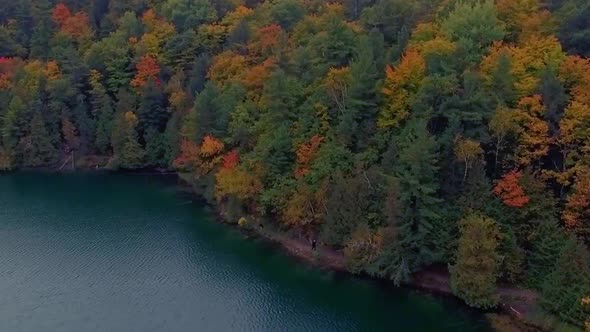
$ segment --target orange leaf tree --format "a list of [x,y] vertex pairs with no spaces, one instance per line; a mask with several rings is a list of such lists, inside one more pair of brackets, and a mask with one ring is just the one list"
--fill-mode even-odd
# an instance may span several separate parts
[[180,145],[180,153],[174,161],[173,166],[178,169],[188,171],[193,171],[197,168],[200,163],[199,154],[199,147],[196,143],[191,140],[187,139],[182,139]]
[[529,201],[529,197],[525,193],[522,187],[519,183],[519,179],[522,177],[522,173],[518,171],[513,170],[503,176],[496,184],[493,190],[494,194],[501,198],[504,203],[508,206],[517,208],[521,208],[525,206]]
[[578,177],[574,183],[573,191],[566,201],[565,209],[562,214],[562,218],[565,224],[566,228],[574,232],[588,242],[590,242],[590,169],[585,169]]
[[325,138],[314,134],[308,142],[300,144],[296,150],[297,162],[297,167],[295,171],[295,177],[303,177],[309,172],[310,168],[312,162],[316,156],[319,149]]
[[541,101],[542,97],[538,94],[530,97],[524,97],[519,101],[517,110],[515,115],[520,125],[519,138],[519,143],[515,151],[517,163],[522,166],[530,165],[533,162],[547,155],[549,148],[550,141],[549,132],[549,127],[544,118],[546,110]]
[[137,64],[136,67],[137,72],[134,78],[131,82],[131,86],[140,88],[144,86],[151,78],[159,85],[159,78],[160,68],[156,60],[151,55],[146,55],[141,58]]
[[52,18],[55,23],[60,27],[65,24],[65,23],[72,15],[71,11],[70,10],[65,4],[61,3],[58,3],[54,8],[52,12]]
[[222,167],[226,169],[231,169],[235,168],[239,164],[240,158],[238,151],[234,149],[229,152],[225,155],[223,157],[222,163]]
[[410,108],[419,89],[426,75],[426,62],[422,55],[416,50],[409,49],[405,54],[402,59],[400,64],[394,68],[390,66],[386,66],[386,76],[382,92],[385,96],[386,103],[379,114],[378,121],[378,126],[382,128],[394,128],[399,126],[409,115]]

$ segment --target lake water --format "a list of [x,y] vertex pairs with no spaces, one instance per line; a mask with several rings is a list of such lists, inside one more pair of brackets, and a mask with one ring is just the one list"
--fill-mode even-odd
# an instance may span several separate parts
[[65,175],[30,173],[0,174],[0,332],[53,331],[109,331],[429,331],[490,331],[484,317],[453,300],[385,286],[381,283],[338,275],[305,266],[261,241],[247,239],[236,229],[213,221],[202,206],[190,202],[190,196],[180,193],[174,181],[142,175],[100,174],[73,174]]

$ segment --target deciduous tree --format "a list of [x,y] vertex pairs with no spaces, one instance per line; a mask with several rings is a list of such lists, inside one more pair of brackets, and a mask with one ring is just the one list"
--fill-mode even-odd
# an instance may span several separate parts
[[450,267],[451,277],[451,284],[454,294],[465,300],[468,305],[483,308],[494,307],[499,301],[496,289],[496,281],[500,274],[500,269],[501,258],[498,252],[501,235],[498,226],[494,220],[478,214],[470,214],[460,221],[461,234],[457,250],[456,263]]

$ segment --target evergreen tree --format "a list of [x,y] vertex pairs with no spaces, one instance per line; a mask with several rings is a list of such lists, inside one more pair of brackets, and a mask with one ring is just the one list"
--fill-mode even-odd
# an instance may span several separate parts
[[40,1],[35,1],[36,5],[33,9],[33,18],[34,26],[30,46],[30,58],[47,59],[49,54],[49,42],[53,33],[53,24],[51,20],[51,3],[47,0],[38,0]]
[[511,60],[507,54],[502,54],[499,58],[497,64],[492,72],[490,76],[490,92],[498,105],[512,105],[516,102],[515,81],[515,76],[511,73],[512,67]]
[[437,145],[434,139],[426,130],[424,121],[412,120],[404,129],[400,136],[398,160],[395,168],[396,176],[400,182],[402,215],[398,229],[401,250],[401,254],[412,271],[435,260],[436,252],[433,224],[440,218],[438,208],[440,201],[437,197],[438,188]]
[[103,153],[107,153],[111,147],[110,137],[113,129],[114,110],[111,99],[108,95],[104,86],[101,81],[101,75],[96,71],[91,71],[90,83],[91,87],[90,94],[91,114],[97,119],[96,140],[96,146],[99,152]]
[[30,134],[22,139],[20,143],[23,154],[23,164],[27,167],[49,166],[57,160],[57,150],[51,143],[44,120],[40,112],[35,112],[31,121]]
[[142,90],[139,100],[139,106],[137,110],[137,114],[139,121],[138,130],[140,134],[144,135],[149,131],[161,132],[165,129],[167,120],[170,116],[165,104],[166,100],[160,85],[155,80],[150,79]]
[[538,289],[542,286],[544,280],[548,272],[552,270],[556,263],[563,248],[564,248],[567,239],[565,234],[559,227],[555,221],[545,221],[539,226],[538,235],[531,244],[530,252],[527,256],[527,261],[528,283],[532,286]]
[[378,77],[375,59],[372,46],[368,37],[361,37],[359,44],[357,54],[354,61],[350,64],[350,84],[346,98],[344,113],[340,115],[340,122],[337,129],[340,140],[347,146],[356,148],[356,150],[366,147],[371,134],[375,127],[374,119],[377,111],[377,97],[375,87],[375,83]]
[[552,272],[548,274],[542,287],[541,292],[542,296],[541,300],[541,304],[544,308],[557,314],[564,320],[579,326],[582,326],[590,314],[590,310],[582,304],[582,300],[590,291],[590,258],[587,249],[581,244],[574,239],[569,239],[566,245],[562,250]]

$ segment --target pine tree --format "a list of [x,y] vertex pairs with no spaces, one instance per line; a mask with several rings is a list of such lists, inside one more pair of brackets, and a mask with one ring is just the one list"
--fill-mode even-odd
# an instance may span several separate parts
[[567,238],[563,230],[559,228],[558,222],[545,221],[538,227],[538,236],[531,242],[530,252],[527,256],[527,274],[528,284],[535,288],[540,289],[548,272],[552,270],[556,263],[562,250],[566,243]]
[[426,130],[425,122],[418,120],[412,120],[401,133],[398,160],[396,168],[396,176],[400,182],[402,214],[398,230],[401,250],[401,254],[412,271],[435,260],[436,252],[435,242],[436,235],[432,225],[441,217],[438,213],[438,205],[440,201],[437,197],[438,187],[437,146],[435,141]]
[[553,268],[552,272],[548,274],[541,289],[541,305],[546,309],[557,314],[565,321],[572,323],[581,327],[590,314],[590,310],[582,304],[582,300],[590,291],[590,258],[587,249],[581,244],[574,239],[569,239],[567,244],[562,250],[556,263]]
[[144,135],[151,130],[158,132],[162,132],[165,128],[170,115],[165,104],[166,100],[161,87],[157,82],[152,79],[150,79],[143,88],[139,101],[139,106],[137,110],[137,114],[139,121],[138,130],[140,134]]
[[20,143],[23,151],[23,162],[25,166],[32,167],[47,166],[56,161],[57,157],[57,149],[52,144],[43,118],[41,112],[36,112],[31,120],[30,135],[23,138]]
[[90,94],[91,112],[97,120],[96,137],[96,142],[95,144],[100,153],[107,153],[111,148],[111,135],[113,127],[114,111],[111,98],[108,95],[104,86],[101,81],[102,77],[98,71],[92,70],[90,77],[90,83],[91,87]]
[[350,85],[347,90],[344,113],[340,115],[340,122],[337,128],[339,138],[345,145],[351,147],[356,151],[365,147],[375,125],[373,120],[377,111],[377,96],[375,87],[375,83],[379,75],[377,71],[374,52],[373,48],[368,37],[360,38],[355,59],[350,66]]
[[34,24],[33,33],[31,37],[30,50],[30,58],[47,59],[49,54],[49,42],[53,32],[53,26],[50,15],[51,15],[51,3],[47,0],[36,1],[36,5],[33,9],[33,18]]

